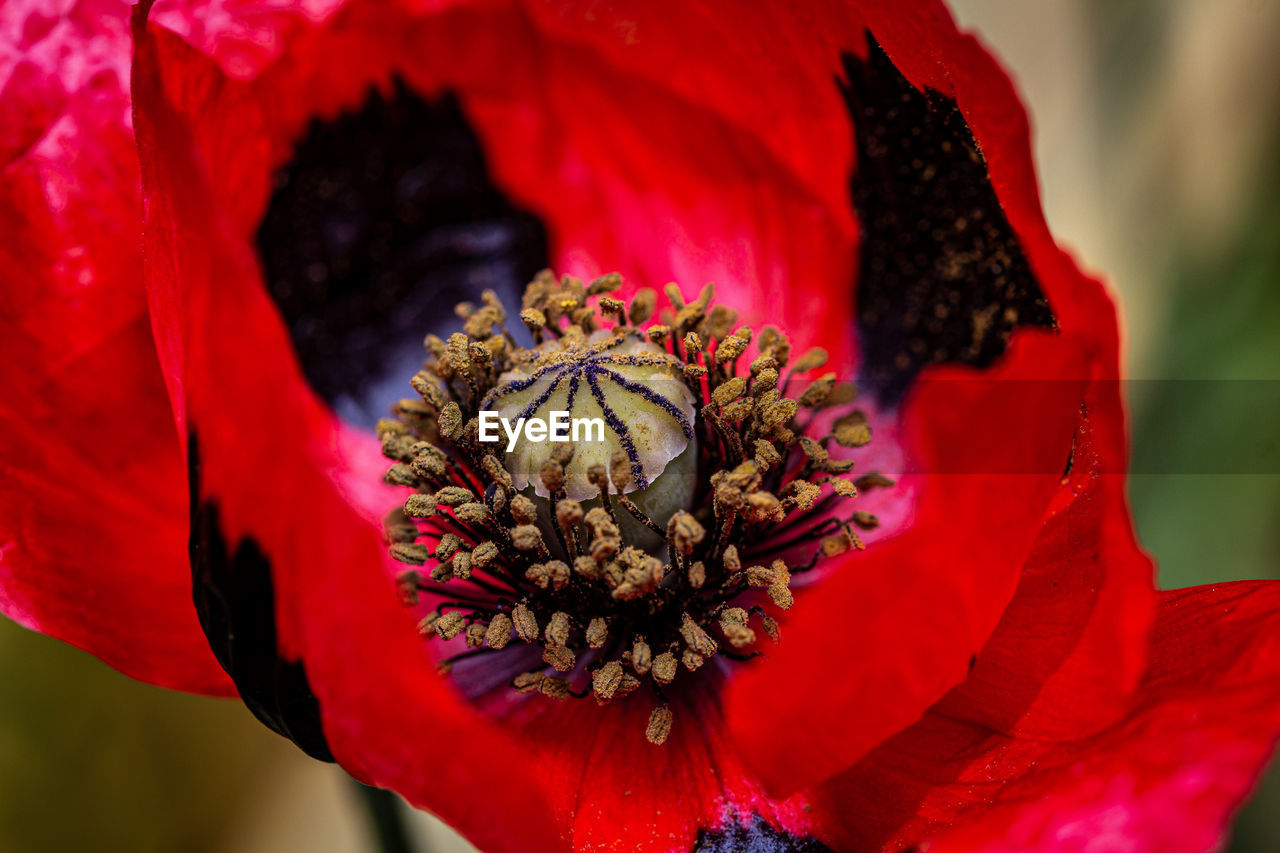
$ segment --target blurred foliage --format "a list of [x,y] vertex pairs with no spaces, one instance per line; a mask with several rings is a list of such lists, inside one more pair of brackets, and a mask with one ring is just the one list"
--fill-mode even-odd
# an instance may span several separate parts
[[[1204,434],[1220,435],[1224,423],[1257,440],[1259,433],[1274,442],[1280,432],[1280,163],[1273,163],[1254,185],[1258,194],[1248,207],[1239,239],[1208,254],[1191,257],[1174,256],[1165,276],[1171,307],[1166,332],[1155,355],[1154,376],[1216,380],[1220,393],[1189,394],[1177,383],[1159,383],[1160,392],[1143,401],[1132,422],[1135,468],[1155,470],[1145,459],[1195,455]],[[1273,467],[1255,474],[1139,475],[1129,479],[1134,519],[1142,544],[1158,561],[1160,586],[1171,588],[1243,578],[1280,577],[1280,472]],[[1273,853],[1280,848],[1280,766],[1274,766],[1234,825],[1230,853]],[[1250,379],[1276,379],[1266,392],[1253,397],[1230,387],[1261,388]],[[1272,456],[1269,448],[1257,448],[1260,455]],[[1280,151],[1279,131],[1272,135]]]
[[[1143,542],[1159,561],[1161,586],[1176,587],[1231,579],[1277,577],[1280,568],[1280,471],[1274,467],[1274,443],[1280,430],[1280,169],[1257,183],[1259,198],[1249,206],[1248,227],[1237,242],[1204,257],[1174,257],[1166,276],[1171,304],[1167,329],[1154,356],[1154,374],[1184,380],[1210,379],[1214,382],[1136,383],[1134,390],[1140,404],[1133,420],[1134,468],[1140,471],[1160,471],[1161,460],[1224,456],[1219,448],[1203,448],[1204,437],[1235,434],[1239,444],[1230,454],[1245,463],[1252,452],[1260,459],[1258,474],[1142,474],[1131,477],[1130,490],[1136,523]],[[1242,380],[1275,379],[1275,384]]]
[[231,819],[255,791],[254,769],[264,751],[270,753],[280,740],[256,722],[238,702],[213,700],[163,690],[128,680],[88,655],[0,618],[0,768],[0,851],[127,850],[142,853],[180,850],[195,853],[220,849]]

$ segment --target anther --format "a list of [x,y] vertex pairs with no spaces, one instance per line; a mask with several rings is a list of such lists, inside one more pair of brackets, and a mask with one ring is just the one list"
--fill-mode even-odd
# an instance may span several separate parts
[[653,660],[650,647],[643,638],[637,637],[633,642],[631,650],[631,666],[637,673],[642,675],[649,672],[653,664]]
[[435,550],[435,556],[437,560],[446,561],[457,551],[461,543],[460,538],[452,533],[446,533],[439,541]]
[[500,612],[491,618],[486,630],[484,639],[487,646],[492,649],[499,650],[506,647],[510,640],[513,623],[511,618]]
[[571,623],[569,615],[562,611],[556,611],[551,617],[545,629],[545,635],[546,643],[551,646],[567,646],[571,629]]
[[674,680],[678,667],[676,657],[671,652],[664,652],[652,659],[651,673],[654,681],[661,685],[669,684]]
[[592,689],[597,698],[604,701],[612,699],[622,682],[624,673],[621,664],[617,661],[610,661],[592,674]]
[[572,689],[568,680],[560,677],[548,676],[542,679],[538,685],[539,692],[543,695],[555,699],[566,700],[572,697]]
[[441,615],[439,619],[435,621],[435,629],[440,637],[447,640],[457,636],[464,626],[464,618],[463,614],[457,611],[451,611]]
[[565,646],[550,646],[544,648],[543,657],[544,662],[561,672],[568,672],[573,669],[575,662],[575,654]]
[[401,562],[414,565],[424,565],[432,556],[430,549],[425,545],[417,543],[393,543],[389,549],[392,557]]
[[646,729],[646,737],[648,741],[656,745],[662,745],[668,738],[671,730],[673,715],[669,707],[663,706],[655,709],[651,714]]
[[717,649],[717,645],[714,639],[686,612],[682,616],[680,631],[681,636],[685,643],[693,650],[704,657],[713,655]]
[[533,501],[522,495],[517,495],[511,500],[510,509],[514,520],[520,525],[535,525],[538,519],[537,508]]
[[411,518],[430,518],[436,514],[437,501],[433,495],[425,494],[414,494],[407,499],[404,505],[404,513]]
[[603,647],[608,639],[608,621],[602,617],[595,617],[589,622],[585,632],[585,637],[589,648],[598,649]]
[[536,642],[540,633],[536,617],[531,609],[522,603],[517,605],[512,612],[512,619],[518,636],[527,643]]
[[469,489],[457,486],[448,486],[438,490],[435,494],[436,504],[451,507],[456,507],[475,500],[475,494]]

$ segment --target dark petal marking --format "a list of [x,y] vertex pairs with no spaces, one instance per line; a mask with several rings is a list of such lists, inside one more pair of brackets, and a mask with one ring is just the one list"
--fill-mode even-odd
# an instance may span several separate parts
[[645,475],[637,450],[625,424],[608,404],[604,393],[599,384],[597,376],[601,370],[594,365],[588,365],[585,375],[592,395],[602,410],[606,424],[618,436],[619,441],[631,464],[632,477],[638,488],[645,488],[650,484]]
[[389,97],[373,91],[361,109],[330,120],[314,120],[286,166],[276,175],[276,188],[256,238],[268,290],[282,312],[308,382],[342,416],[353,423],[370,425],[404,394],[404,379],[421,367],[423,334],[450,332],[458,323],[452,307],[460,301],[477,301],[483,288],[492,288],[508,303],[518,303],[521,289],[548,260],[546,229],[535,216],[514,206],[492,182],[481,145],[454,96],[425,101],[398,81]]
[[[631,380],[607,368],[602,367],[599,372],[630,393],[637,395],[668,413],[672,418],[678,422],[686,439],[692,440],[694,433],[693,428],[684,413],[672,402],[646,386]],[[675,382],[679,380],[667,380]]]
[[849,187],[861,230],[856,318],[864,360],[864,380],[883,400],[898,400],[918,372],[930,363],[955,362],[986,368],[1004,353],[1010,333],[1018,326],[1056,327],[1055,319],[991,185],[984,157],[954,100],[931,90],[920,91],[909,83],[870,35],[867,60],[848,53],[843,57],[848,81],[839,81],[855,130],[857,161]]
[[243,537],[231,551],[221,528],[217,503],[200,497],[199,480],[200,470],[197,438],[193,431],[189,439],[188,461],[191,504],[191,528],[189,545],[194,603],[201,626],[216,658],[233,680],[243,702],[262,723],[295,743],[312,758],[334,761],[322,728],[318,701],[310,688],[303,662],[287,662],[279,656],[275,618],[274,593],[269,559],[253,537]]
[[795,836],[783,830],[775,829],[757,815],[753,815],[749,825],[744,826],[734,818],[727,821],[725,826],[714,831],[704,829],[700,831],[694,847],[695,853],[832,853],[832,848],[813,838]]

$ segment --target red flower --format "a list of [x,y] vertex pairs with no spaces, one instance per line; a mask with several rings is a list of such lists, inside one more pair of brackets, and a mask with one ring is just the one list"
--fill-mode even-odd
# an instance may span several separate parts
[[[1229,813],[1247,793],[1280,730],[1280,586],[1254,582],[1157,594],[1127,518],[1115,315],[1107,294],[1055,246],[1039,210],[1024,118],[1008,79],[935,2],[782,4],[586,7],[500,2],[334,3],[161,4],[133,15],[132,149],[125,92],[130,30],[117,3],[82,2],[57,15],[10,2],[0,18],[14,57],[0,95],[0,217],[4,223],[4,484],[0,491],[0,607],[19,622],[85,648],[132,676],[171,687],[241,697],[259,718],[309,751],[442,816],[484,849],[726,849],[1205,850],[1218,844]],[[379,519],[398,496],[376,481],[386,465],[365,428],[419,366],[423,331],[453,329],[445,307],[486,285],[509,295],[545,264],[584,276],[619,269],[629,282],[714,281],[748,326],[776,323],[796,346],[824,345],[836,370],[865,378],[874,441],[856,463],[904,476],[856,499],[881,519],[865,550],[832,559],[803,587],[766,657],[683,677],[665,745],[644,738],[654,701],[640,694],[608,703],[467,697],[435,672],[441,644],[423,642],[395,592],[399,566],[387,559]]]

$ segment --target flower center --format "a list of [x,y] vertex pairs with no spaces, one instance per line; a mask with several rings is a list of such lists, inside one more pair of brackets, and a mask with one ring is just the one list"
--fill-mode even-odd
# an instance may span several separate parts
[[[459,305],[465,328],[447,341],[427,337],[428,360],[410,382],[420,397],[403,401],[377,426],[384,454],[394,460],[384,479],[417,491],[386,519],[393,557],[416,567],[400,574],[402,598],[409,606],[431,608],[419,625],[423,637],[466,648],[443,657],[444,670],[474,658],[515,660],[511,689],[562,699],[593,697],[602,704],[644,690],[654,704],[646,734],[653,743],[664,743],[672,724],[671,697],[711,661],[743,660],[759,654],[760,633],[777,643],[780,629],[772,613],[792,606],[792,579],[814,568],[821,559],[864,547],[855,529],[875,527],[875,517],[842,508],[860,489],[891,484],[877,473],[851,480],[853,460],[841,457],[871,441],[866,417],[851,406],[857,390],[828,373],[789,397],[796,376],[821,368],[827,357],[818,349],[793,360],[788,338],[769,326],[753,339],[752,330],[736,325],[736,312],[712,302],[711,286],[687,303],[673,284],[665,290],[672,307],[654,324],[656,294],[642,289],[629,305],[609,295],[622,285],[616,274],[589,283],[542,273],[526,288],[520,317],[534,345],[522,346],[506,324],[507,314],[495,295],[486,292],[481,306]],[[551,441],[518,436],[518,425],[539,418],[552,420]],[[584,434],[554,441],[555,416],[588,424]]]

